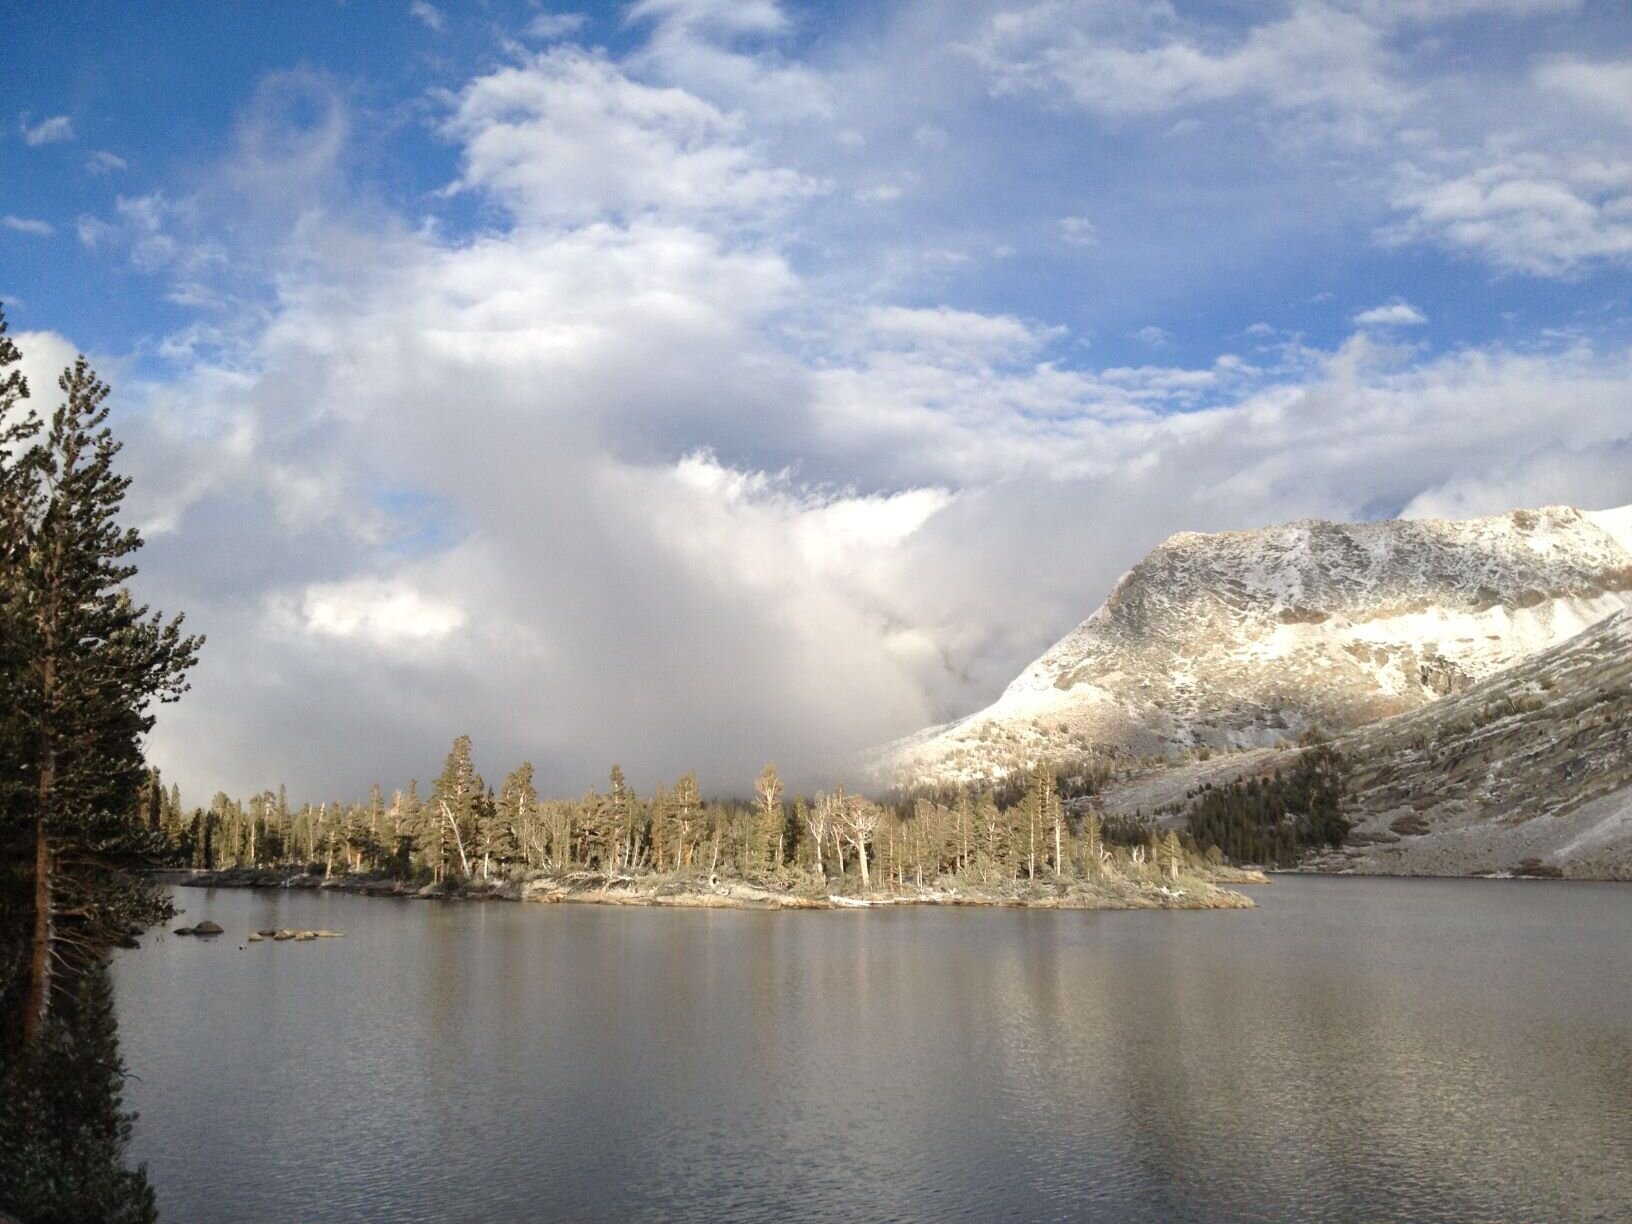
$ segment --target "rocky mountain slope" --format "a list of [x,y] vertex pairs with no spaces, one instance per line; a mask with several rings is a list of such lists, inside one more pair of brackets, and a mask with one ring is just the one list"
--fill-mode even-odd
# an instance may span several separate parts
[[1280,744],[1313,724],[1339,732],[1412,711],[1465,689],[1632,606],[1632,508],[1596,513],[1554,506],[1461,522],[1431,520],[1344,524],[1309,521],[1251,531],[1173,536],[1128,572],[1097,611],[1032,664],[984,711],[892,744],[879,752],[874,767],[893,782],[939,782],[995,777],[1036,759],[1066,760],[1092,754],[1172,757],[1199,748],[1230,750]]
[[[1344,809],[1354,828],[1342,849],[1313,864],[1328,869],[1381,874],[1561,874],[1574,877],[1632,879],[1632,611],[1622,612],[1457,694],[1340,736],[1334,745],[1350,763]],[[1297,749],[1244,752],[1148,771],[1115,783],[1091,802],[1107,812],[1155,814],[1163,824],[1178,824],[1196,788],[1289,768]]]

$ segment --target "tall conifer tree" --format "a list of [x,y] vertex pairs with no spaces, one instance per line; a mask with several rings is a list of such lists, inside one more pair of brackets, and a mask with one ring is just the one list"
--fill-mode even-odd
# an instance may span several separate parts
[[132,857],[158,853],[157,839],[134,817],[143,771],[140,739],[153,725],[151,705],[179,699],[202,640],[182,633],[182,617],[167,620],[134,602],[124,584],[136,573],[128,558],[142,545],[138,533],[117,521],[129,480],[113,471],[119,447],[107,426],[106,388],[81,357],[58,379],[63,398],[31,459],[41,484],[28,514],[21,576],[25,605],[9,626],[24,657],[17,706],[25,788],[18,807],[34,825],[34,923],[23,1022],[25,1040],[37,1035],[49,1008],[54,971],[83,965],[159,912],[154,895],[119,870]]

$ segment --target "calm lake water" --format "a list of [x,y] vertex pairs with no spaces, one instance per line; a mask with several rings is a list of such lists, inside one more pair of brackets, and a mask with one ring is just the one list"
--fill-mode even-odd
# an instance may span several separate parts
[[[1632,1217],[1632,888],[1617,885],[1278,877],[1248,913],[1088,913],[912,908],[883,912],[709,912],[578,906],[440,904],[300,893],[178,890],[188,923],[212,917],[229,931],[212,942],[156,935],[116,962],[130,1102],[142,1112],[134,1141],[168,1222],[623,1220],[1624,1220]],[[239,947],[252,927],[331,927],[347,939]]]

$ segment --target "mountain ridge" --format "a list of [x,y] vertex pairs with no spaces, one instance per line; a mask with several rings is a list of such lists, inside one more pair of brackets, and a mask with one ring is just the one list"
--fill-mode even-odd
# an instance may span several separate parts
[[1172,757],[1197,749],[1267,748],[1317,724],[1339,732],[1409,711],[1471,686],[1632,606],[1632,506],[1597,512],[1551,505],[1468,520],[1427,519],[1348,523],[1308,520],[1229,533],[1175,533],[1124,574],[1098,609],[1036,659],[984,710],[883,746],[874,757],[873,770],[898,783],[962,782],[1000,777],[1039,759],[1067,760],[1091,755]]

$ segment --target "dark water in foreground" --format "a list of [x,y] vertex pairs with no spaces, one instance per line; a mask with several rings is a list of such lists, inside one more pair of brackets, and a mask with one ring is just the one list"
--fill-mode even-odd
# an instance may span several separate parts
[[[309,894],[179,890],[189,922],[213,917],[230,933],[209,943],[163,935],[117,961],[117,991],[138,1122],[134,1155],[147,1161],[166,1221],[967,1219],[1524,1221],[1632,1218],[1632,887],[1527,882],[1277,878],[1252,912],[1110,914],[939,909],[779,913],[420,903]],[[274,925],[340,928],[348,939],[238,947],[249,928]]]

